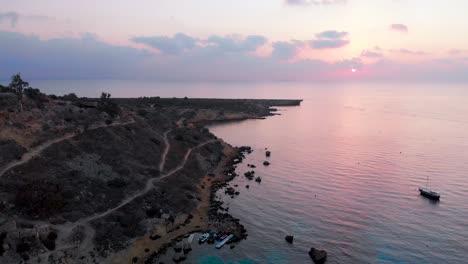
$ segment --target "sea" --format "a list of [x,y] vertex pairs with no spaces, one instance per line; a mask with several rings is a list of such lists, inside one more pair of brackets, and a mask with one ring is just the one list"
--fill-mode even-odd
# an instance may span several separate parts
[[[468,84],[394,83],[293,83],[289,82],[269,83],[230,82],[220,83],[163,83],[115,81],[38,81],[30,83],[49,93],[75,92],[80,96],[97,97],[102,92],[109,92],[115,97],[137,97],[142,96],[224,98],[276,98],[304,100],[300,106],[279,108],[279,114],[262,120],[250,120],[226,123],[209,126],[210,131],[234,146],[250,145],[254,150],[237,169],[239,176],[230,183],[239,186],[240,195],[233,199],[218,193],[233,216],[238,218],[248,231],[248,239],[241,242],[232,249],[228,246],[218,250],[211,245],[194,246],[185,263],[312,263],[308,253],[311,247],[328,251],[327,263],[357,264],[362,263],[468,263]],[[440,202],[435,202],[419,195],[418,188],[427,186],[441,194]],[[262,183],[247,180],[242,174],[248,170],[247,163],[256,165],[256,175],[262,178]],[[285,241],[285,235],[294,235],[294,244]],[[266,148],[272,152],[271,158],[264,157]],[[262,166],[264,160],[271,162],[270,166]]]

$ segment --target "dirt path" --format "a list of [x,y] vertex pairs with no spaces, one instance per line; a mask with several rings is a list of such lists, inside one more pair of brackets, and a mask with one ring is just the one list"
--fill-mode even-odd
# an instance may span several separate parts
[[[125,264],[132,263],[133,257],[138,256],[140,261],[136,263],[144,263],[145,259],[154,252],[158,252],[162,247],[177,238],[189,233],[198,232],[215,228],[214,226],[210,226],[208,219],[209,219],[210,200],[211,190],[213,181],[217,180],[224,181],[224,169],[227,163],[234,158],[237,153],[233,148],[225,149],[225,156],[220,164],[214,172],[217,177],[205,176],[198,185],[198,189],[200,194],[200,200],[196,208],[191,213],[193,217],[191,221],[187,224],[181,224],[186,221],[183,218],[177,229],[173,229],[174,225],[169,226],[162,224],[154,229],[152,234],[157,234],[162,237],[154,241],[147,235],[137,239],[129,245],[128,249],[115,254],[109,263],[116,264]],[[145,250],[150,248],[150,253]]]
[[[69,133],[62,136],[45,142],[31,149],[21,157],[21,159],[10,163],[0,170],[0,178],[9,170],[15,167],[26,163],[36,156],[40,155],[43,151],[52,145],[72,138],[82,133]],[[122,126],[134,123],[136,121],[133,120],[125,122],[116,122],[109,125],[98,125],[92,126],[86,131],[107,127]]]
[[170,143],[167,137],[171,130],[169,130],[164,133],[163,137],[165,144],[165,148],[163,153],[161,157],[161,160],[159,166],[159,171],[162,173],[164,169],[165,161],[166,163],[166,158],[170,148]]
[[[167,178],[184,168],[185,165],[193,150],[204,146],[211,143],[216,142],[216,140],[210,140],[193,147],[188,150],[179,166],[167,173],[157,178],[152,178],[147,181],[145,188],[122,201],[120,204],[106,211],[92,216],[81,219],[73,223],[69,222],[62,225],[52,225],[58,232],[57,247],[56,251],[62,251],[72,249],[76,249],[82,253],[86,253],[92,250],[93,246],[92,238],[94,238],[95,230],[89,223],[93,221],[105,217],[123,207],[138,198],[146,194],[155,187],[155,183]],[[83,228],[84,238],[78,246],[70,241],[71,234],[78,228]],[[164,139],[166,146],[160,162],[160,168],[164,166],[165,161],[170,148],[170,144],[167,136],[170,131],[166,131],[164,134]],[[52,252],[48,252],[40,257],[47,257]]]
[[[112,213],[133,201],[138,198],[146,194],[155,187],[155,183],[160,181],[171,176],[180,170],[184,167],[189,157],[193,150],[204,146],[208,144],[217,141],[215,140],[210,140],[200,144],[193,148],[190,148],[186,153],[182,161],[179,166],[167,173],[157,178],[152,178],[147,181],[145,188],[131,196],[122,201],[119,205],[104,212],[90,217],[85,218],[76,222],[76,224],[85,224],[89,222],[93,221],[106,216]],[[168,141],[166,146],[170,146]],[[166,155],[162,157],[164,157],[164,161],[166,159]],[[161,164],[164,165],[163,161]]]
[[[83,253],[92,250],[93,245],[92,241],[95,231],[89,223],[95,220],[105,217],[123,207],[138,198],[146,194],[155,187],[155,183],[165,179],[173,175],[185,167],[185,165],[192,152],[196,149],[217,141],[218,140],[210,140],[188,149],[181,162],[177,167],[157,178],[150,178],[143,189],[129,197],[125,199],[118,205],[108,210],[98,214],[81,219],[75,222],[70,222],[60,225],[52,225],[52,227],[58,231],[57,247],[55,251],[62,251],[70,249],[76,249]],[[27,162],[37,155],[40,155],[43,150],[54,144],[77,136],[80,133],[70,133],[63,136],[43,143],[24,154],[21,160],[11,163],[0,171],[0,178],[9,170],[14,167],[18,166]],[[171,146],[168,137],[170,130],[168,130],[163,135],[165,146],[159,165],[159,168],[162,173]],[[78,246],[69,240],[76,228],[83,228],[84,238]],[[88,130],[92,130],[104,127],[110,127],[130,124],[135,122],[134,120],[126,122],[116,123],[109,125],[102,125],[91,128]],[[47,252],[39,257],[43,258],[43,257],[47,258],[52,252]],[[42,222],[34,221],[33,224],[47,224]]]

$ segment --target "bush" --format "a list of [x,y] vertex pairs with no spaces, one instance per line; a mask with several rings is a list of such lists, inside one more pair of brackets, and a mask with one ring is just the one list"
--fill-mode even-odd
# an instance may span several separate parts
[[26,252],[30,250],[30,245],[24,241],[24,239],[20,241],[16,246],[16,252],[21,254],[22,253]]
[[122,179],[117,178],[112,180],[111,180],[107,182],[107,184],[109,187],[116,188],[121,188],[127,186],[127,182],[126,181]]
[[45,97],[46,96],[42,93],[41,93],[39,89],[35,88],[25,88],[23,92],[23,94],[30,98],[30,99],[35,100],[39,100]]
[[43,245],[49,250],[51,251],[55,250],[56,245],[54,240],[46,239],[42,241]]
[[114,117],[120,114],[121,110],[119,106],[114,102],[112,102],[110,98],[111,96],[110,94],[106,93],[102,93],[100,99],[98,103],[98,107],[97,108],[99,111],[107,113],[109,116]]
[[15,205],[20,208],[24,209],[27,214],[31,216],[35,216],[44,217],[50,216],[54,214],[61,209],[65,205],[65,201],[63,195],[62,187],[58,184],[49,182],[46,180],[34,180],[34,181],[23,185],[18,188],[15,199]]
[[146,212],[147,216],[150,218],[156,218],[154,217],[159,218],[161,215],[160,210],[156,208],[153,207],[149,209]]
[[54,231],[52,231],[48,234],[47,239],[52,240],[56,240],[58,236],[56,232]]
[[148,113],[149,112],[145,109],[138,109],[137,112],[137,114],[143,117],[145,117]]
[[62,100],[67,101],[71,101],[73,102],[78,100],[79,99],[77,95],[75,93],[71,93],[66,95],[65,95],[61,97]]

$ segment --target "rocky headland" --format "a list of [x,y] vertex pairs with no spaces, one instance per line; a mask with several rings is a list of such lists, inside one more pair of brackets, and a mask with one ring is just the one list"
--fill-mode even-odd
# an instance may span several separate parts
[[36,89],[22,91],[22,97],[10,89],[0,89],[0,263],[152,263],[163,250],[188,233],[217,229],[228,231],[240,239],[247,235],[239,221],[224,211],[213,194],[235,176],[234,165],[240,162],[248,148],[235,148],[213,135],[203,126],[208,123],[268,117],[276,112],[273,106],[294,106],[300,104],[301,100],[247,100],[168,98],[153,97],[112,99],[105,93],[99,99],[79,98],[73,94],[59,97],[45,95]]

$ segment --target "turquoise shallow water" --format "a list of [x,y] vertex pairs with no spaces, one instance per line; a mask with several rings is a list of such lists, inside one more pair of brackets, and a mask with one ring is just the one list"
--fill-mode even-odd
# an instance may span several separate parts
[[[243,175],[249,163],[257,165],[256,174],[264,178],[261,184],[250,182],[242,176],[231,182],[239,185],[240,196],[233,199],[220,195],[234,216],[240,218],[250,236],[232,249],[225,247],[219,251],[208,245],[195,245],[186,263],[312,263],[307,253],[310,247],[324,248],[329,254],[328,263],[467,263],[468,241],[468,87],[461,85],[371,84],[240,83],[168,84],[101,82],[68,84],[67,87],[86,87],[81,94],[89,96],[106,90],[118,96],[134,96],[145,95],[240,98],[301,98],[306,99],[300,107],[280,108],[281,115],[261,120],[252,120],[211,126],[210,131],[233,145],[251,145],[255,150],[238,168],[238,173]],[[419,196],[417,188],[426,184],[426,177],[430,178],[430,186],[441,193],[442,197],[438,204]],[[262,166],[266,146],[272,151],[269,168]],[[284,242],[284,235],[295,235],[294,245]],[[60,82],[53,84],[41,83],[53,90],[61,86]],[[250,190],[244,187],[250,183]]]

